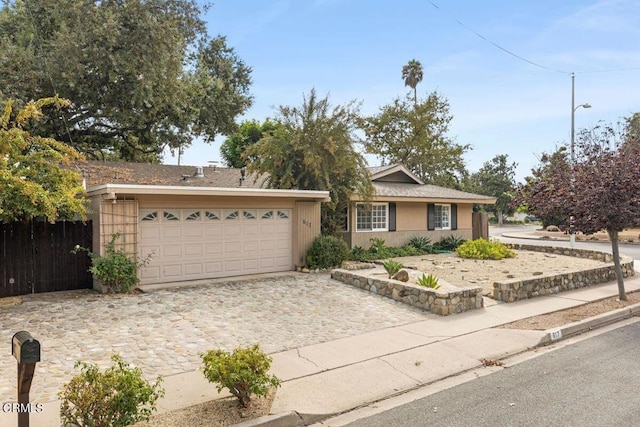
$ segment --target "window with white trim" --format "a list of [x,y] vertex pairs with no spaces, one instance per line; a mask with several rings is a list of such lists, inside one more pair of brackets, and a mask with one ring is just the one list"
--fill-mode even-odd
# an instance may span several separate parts
[[451,204],[434,204],[435,214],[435,229],[440,229],[447,230],[451,229]]
[[388,231],[388,203],[373,203],[368,207],[364,204],[356,204],[356,232],[371,231]]

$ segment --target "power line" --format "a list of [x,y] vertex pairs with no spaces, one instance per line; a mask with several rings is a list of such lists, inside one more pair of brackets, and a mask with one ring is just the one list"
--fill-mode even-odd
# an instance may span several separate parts
[[[475,30],[466,25],[454,17],[450,16],[448,17],[471,33],[500,50],[526,63],[546,70],[566,74],[571,74],[571,72],[560,70],[545,66],[528,59],[509,50],[494,42]],[[576,71],[575,74],[599,73],[620,72],[638,70],[640,70],[640,67],[631,67],[629,68],[594,70]],[[437,4],[430,0],[425,0],[431,5],[442,13],[446,14]]]

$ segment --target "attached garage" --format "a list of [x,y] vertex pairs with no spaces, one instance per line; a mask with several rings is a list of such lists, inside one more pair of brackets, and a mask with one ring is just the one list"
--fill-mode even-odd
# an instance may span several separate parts
[[292,209],[276,208],[261,209],[237,207],[228,209],[205,208],[195,209],[140,209],[140,254],[144,258],[151,254],[151,262],[141,270],[141,282],[152,282],[156,283],[200,279],[282,271],[287,271],[293,269],[292,248],[293,244]]
[[169,165],[147,165],[107,162],[87,162],[87,174],[91,179],[87,191],[91,201],[94,253],[102,254],[115,232],[121,236],[116,242],[116,246],[143,259],[150,255],[150,261],[138,272],[142,284],[169,283],[294,270],[297,266],[304,265],[306,252],[314,238],[320,234],[320,204],[330,200],[327,191],[282,190],[260,188],[261,181],[245,177],[239,169],[198,168],[198,176],[185,174],[195,168]]

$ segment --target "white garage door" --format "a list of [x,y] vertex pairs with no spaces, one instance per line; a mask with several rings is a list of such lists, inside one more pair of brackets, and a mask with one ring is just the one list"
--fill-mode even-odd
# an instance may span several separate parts
[[205,208],[201,209],[140,209],[140,245],[142,258],[152,253],[152,260],[141,272],[141,283],[155,283],[212,278],[290,270],[292,266],[292,225],[290,209],[214,209]]

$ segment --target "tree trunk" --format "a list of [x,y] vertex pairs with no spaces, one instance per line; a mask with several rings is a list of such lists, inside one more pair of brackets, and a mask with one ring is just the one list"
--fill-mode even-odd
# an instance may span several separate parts
[[498,227],[502,227],[503,225],[503,214],[502,212],[498,212],[497,214],[498,218]]
[[617,278],[619,297],[619,301],[627,301],[627,297],[625,291],[619,251],[618,240],[618,231],[614,230],[607,230],[612,246],[612,250],[615,269]]

